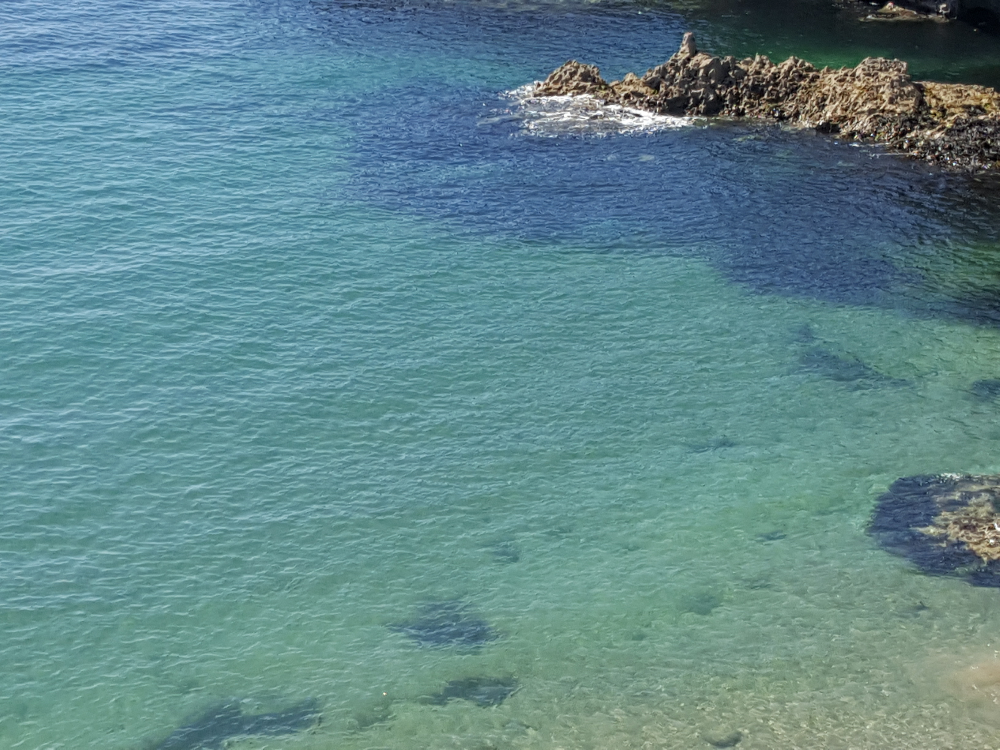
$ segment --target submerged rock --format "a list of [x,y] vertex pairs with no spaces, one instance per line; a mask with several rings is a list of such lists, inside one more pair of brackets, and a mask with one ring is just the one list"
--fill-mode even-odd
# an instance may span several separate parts
[[605,82],[596,67],[570,60],[534,87],[534,96],[589,95],[607,103],[674,116],[718,116],[765,119],[813,128],[848,139],[881,143],[892,149],[928,161],[969,169],[990,169],[1000,167],[1000,93],[987,87],[912,81],[905,61],[866,57],[856,68],[820,69],[794,56],[776,65],[763,55],[738,61],[732,57],[717,57],[698,51],[693,34],[688,31],[677,53],[664,63],[646,71],[641,77],[629,72],[621,81]]
[[239,701],[230,701],[213,706],[191,722],[177,729],[162,742],[154,746],[156,750],[221,750],[234,738],[249,736],[279,736],[291,734],[310,728],[319,721],[321,714],[317,700],[309,699],[282,711],[258,714],[244,714]]
[[851,384],[854,388],[872,388],[886,386],[900,387],[910,385],[909,381],[885,375],[854,356],[839,354],[823,346],[815,346],[804,352],[799,359],[801,369],[805,372],[813,373],[834,381]]
[[984,401],[995,401],[1000,394],[1000,379],[994,379],[983,379],[975,381],[970,387],[970,391],[975,398]]
[[518,689],[518,683],[516,679],[509,677],[505,678],[483,677],[470,677],[462,679],[450,681],[442,691],[429,697],[429,702],[436,705],[443,705],[452,700],[459,699],[470,701],[481,707],[489,707],[499,705]]
[[463,602],[455,600],[430,603],[422,606],[418,617],[410,621],[389,626],[392,630],[405,634],[422,646],[437,647],[452,647],[466,651],[477,651],[487,643],[497,638],[497,634],[486,621],[474,615]]
[[944,475],[903,477],[892,484],[888,491],[878,498],[869,531],[886,550],[910,559],[923,572],[933,575],[956,575],[966,578],[973,586],[1000,587],[1000,475]]
[[742,741],[743,735],[741,731],[737,730],[726,732],[719,730],[708,732],[704,732],[700,735],[704,741],[716,748],[729,748],[734,747]]

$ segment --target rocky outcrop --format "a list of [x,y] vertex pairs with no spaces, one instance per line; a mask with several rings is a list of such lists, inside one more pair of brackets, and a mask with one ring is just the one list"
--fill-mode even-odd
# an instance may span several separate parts
[[866,21],[887,21],[891,22],[922,21],[936,21],[943,22],[955,17],[957,13],[957,0],[948,0],[944,2],[936,2],[936,0],[900,0],[900,2],[888,2],[876,11],[868,13],[860,19]]
[[992,89],[979,86],[912,81],[905,62],[867,57],[856,68],[820,69],[794,56],[776,65],[763,55],[738,61],[732,57],[717,57],[698,51],[693,34],[687,33],[678,52],[640,77],[630,72],[621,81],[605,82],[596,67],[569,60],[534,88],[534,96],[589,95],[608,103],[670,115],[767,119],[807,127],[856,140],[883,143],[891,149],[934,162],[967,169],[990,169],[1000,167],[1000,94]]

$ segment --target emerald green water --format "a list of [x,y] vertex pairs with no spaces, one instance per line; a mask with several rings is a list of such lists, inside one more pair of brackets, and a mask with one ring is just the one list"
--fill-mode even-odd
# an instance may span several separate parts
[[[3,54],[0,319],[0,571],[0,748],[151,748],[218,702],[238,698],[247,713],[275,712],[314,697],[323,721],[304,733],[230,738],[229,748],[700,748],[737,730],[742,748],[976,748],[993,745],[1000,728],[999,593],[921,574],[877,547],[865,531],[875,498],[897,477],[931,472],[1000,472],[998,404],[971,394],[974,380],[1000,377],[994,185],[804,134],[755,126],[679,127],[632,135],[530,134],[507,93],[573,56],[616,70],[644,69],[670,53],[687,27],[740,53],[772,27],[752,14],[746,24],[701,8],[401,6],[269,2],[46,5],[23,0],[0,9]],[[400,630],[430,603],[460,601],[497,635],[477,648],[422,646]],[[853,54],[825,37],[817,4],[763,41],[822,63]],[[514,677],[519,689],[498,706],[428,702],[450,682],[469,677]],[[933,27],[951,48],[913,60],[914,70],[942,70],[974,33],[958,27]],[[880,377],[860,380],[810,365],[817,349],[867,366]],[[996,40],[978,36],[956,71],[982,70]],[[884,31],[886,47],[902,49],[924,30]]]

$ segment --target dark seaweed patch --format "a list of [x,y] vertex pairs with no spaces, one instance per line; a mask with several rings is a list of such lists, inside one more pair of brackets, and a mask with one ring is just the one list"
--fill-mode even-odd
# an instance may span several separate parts
[[231,739],[246,736],[279,736],[295,733],[313,726],[321,718],[318,703],[315,699],[309,699],[282,711],[258,714],[243,714],[239,701],[228,701],[211,707],[193,721],[177,729],[162,742],[155,746],[155,750],[220,750]]
[[511,677],[502,678],[488,677],[469,677],[463,679],[450,681],[443,690],[429,697],[428,702],[437,705],[443,705],[452,700],[460,699],[472,702],[481,707],[489,707],[499,705],[518,689],[518,681]]
[[404,634],[422,646],[443,648],[452,647],[467,651],[476,651],[498,637],[488,622],[474,615],[463,602],[455,600],[429,603],[420,608],[418,617],[410,621],[389,626],[391,630]]

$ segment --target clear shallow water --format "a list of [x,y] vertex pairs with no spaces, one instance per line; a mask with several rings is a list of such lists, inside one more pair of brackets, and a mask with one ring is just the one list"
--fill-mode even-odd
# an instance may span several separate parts
[[[815,137],[760,127],[699,125],[638,135],[532,134],[506,92],[541,76],[570,56],[600,64],[610,76],[662,61],[692,25],[711,43],[760,37],[753,24],[652,7],[324,4],[296,2],[40,4],[26,0],[0,9],[3,46],[0,323],[0,455],[3,469],[0,598],[0,748],[149,748],[206,707],[235,696],[251,711],[273,711],[315,696],[324,722],[310,734],[239,741],[241,747],[708,747],[701,735],[743,731],[741,747],[982,747],[996,736],[998,592],[916,575],[863,533],[874,498],[897,476],[938,471],[997,471],[998,405],[971,396],[973,380],[1000,376],[994,186]],[[422,648],[392,627],[418,616],[426,602],[462,600],[499,635],[479,651]],[[424,701],[454,679],[514,675],[521,688],[498,708]],[[775,46],[824,63],[823,14],[774,31]],[[883,380],[851,382],[815,366],[817,349],[866,362]],[[950,26],[948,45],[967,45],[967,32]]]

